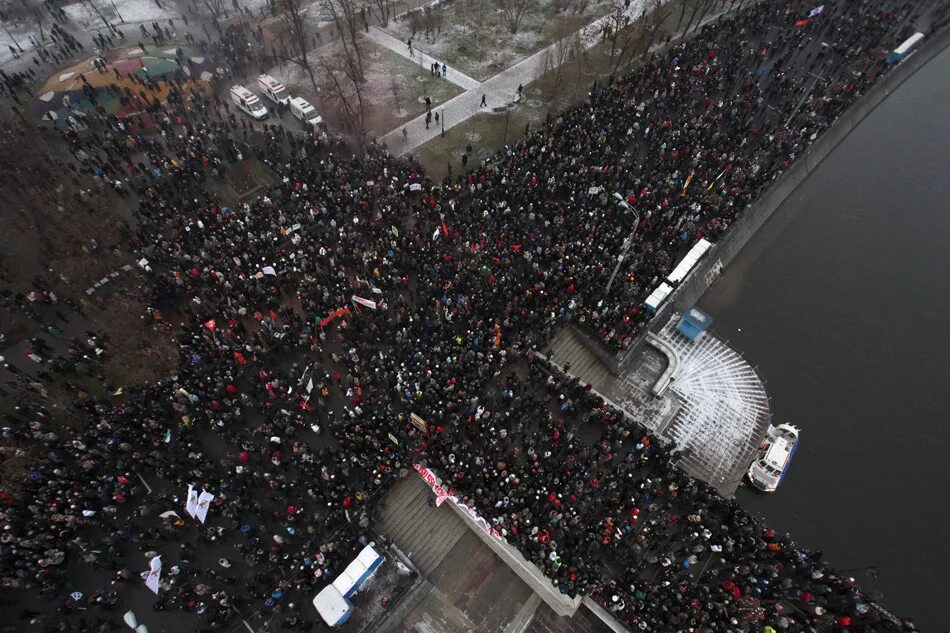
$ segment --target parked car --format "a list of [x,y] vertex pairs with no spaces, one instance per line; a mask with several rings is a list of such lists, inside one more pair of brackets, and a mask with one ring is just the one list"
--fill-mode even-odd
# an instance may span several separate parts
[[290,108],[292,115],[301,121],[309,125],[316,127],[321,125],[323,121],[321,117],[313,106],[307,101],[300,97],[295,97],[290,100]]
[[286,105],[291,99],[290,95],[285,86],[269,75],[267,74],[261,74],[258,78],[258,85],[263,95],[278,105]]
[[261,120],[266,119],[268,115],[268,110],[256,95],[242,85],[236,85],[232,87],[230,92],[232,100],[242,111],[256,119]]

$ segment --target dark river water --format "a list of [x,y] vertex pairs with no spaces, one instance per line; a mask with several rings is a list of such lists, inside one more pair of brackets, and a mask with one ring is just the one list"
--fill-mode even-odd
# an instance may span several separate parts
[[748,510],[765,516],[773,528],[791,533],[800,544],[822,550],[835,568],[851,570],[862,586],[882,592],[886,608],[915,620],[923,631],[950,631],[947,576],[950,566],[950,264],[950,48],[922,69],[872,113],[783,205],[701,300],[700,307],[716,319],[712,329],[745,354],[767,382],[775,423],[793,423],[802,429],[801,442],[783,486],[772,496],[762,496],[744,488],[736,495]]

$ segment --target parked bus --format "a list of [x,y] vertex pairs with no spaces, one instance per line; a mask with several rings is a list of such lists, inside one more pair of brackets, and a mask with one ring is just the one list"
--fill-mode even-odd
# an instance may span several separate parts
[[913,52],[924,38],[924,33],[917,32],[906,40],[897,48],[888,55],[887,62],[892,65],[900,62]]

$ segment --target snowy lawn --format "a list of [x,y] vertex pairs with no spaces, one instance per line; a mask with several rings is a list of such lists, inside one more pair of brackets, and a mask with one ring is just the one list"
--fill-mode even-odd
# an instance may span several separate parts
[[[435,23],[441,22],[441,26],[425,32],[425,17],[415,20],[408,16],[391,23],[387,29],[393,36],[404,42],[413,37],[414,47],[442,60],[469,76],[482,81],[495,75],[557,40],[607,14],[614,4],[609,0],[572,1],[560,0],[537,0],[525,14],[516,33],[512,34],[504,15],[491,0],[447,0],[432,10]],[[414,22],[423,25],[413,33]]]
[[[136,23],[158,21],[165,27],[168,18],[179,19],[181,14],[170,0],[159,0],[164,8],[160,8],[154,0],[115,0],[115,9],[113,3],[107,0],[86,0],[63,6],[68,16],[84,29],[89,30],[96,30],[105,28],[100,12],[106,20],[119,27],[123,19],[127,23]],[[90,3],[94,5],[96,9],[91,8]]]

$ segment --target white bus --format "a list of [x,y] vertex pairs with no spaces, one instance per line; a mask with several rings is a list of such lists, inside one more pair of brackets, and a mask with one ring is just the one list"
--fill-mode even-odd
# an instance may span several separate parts
[[897,48],[888,55],[887,62],[890,64],[896,64],[904,59],[912,53],[924,38],[924,33],[917,32],[906,40]]

